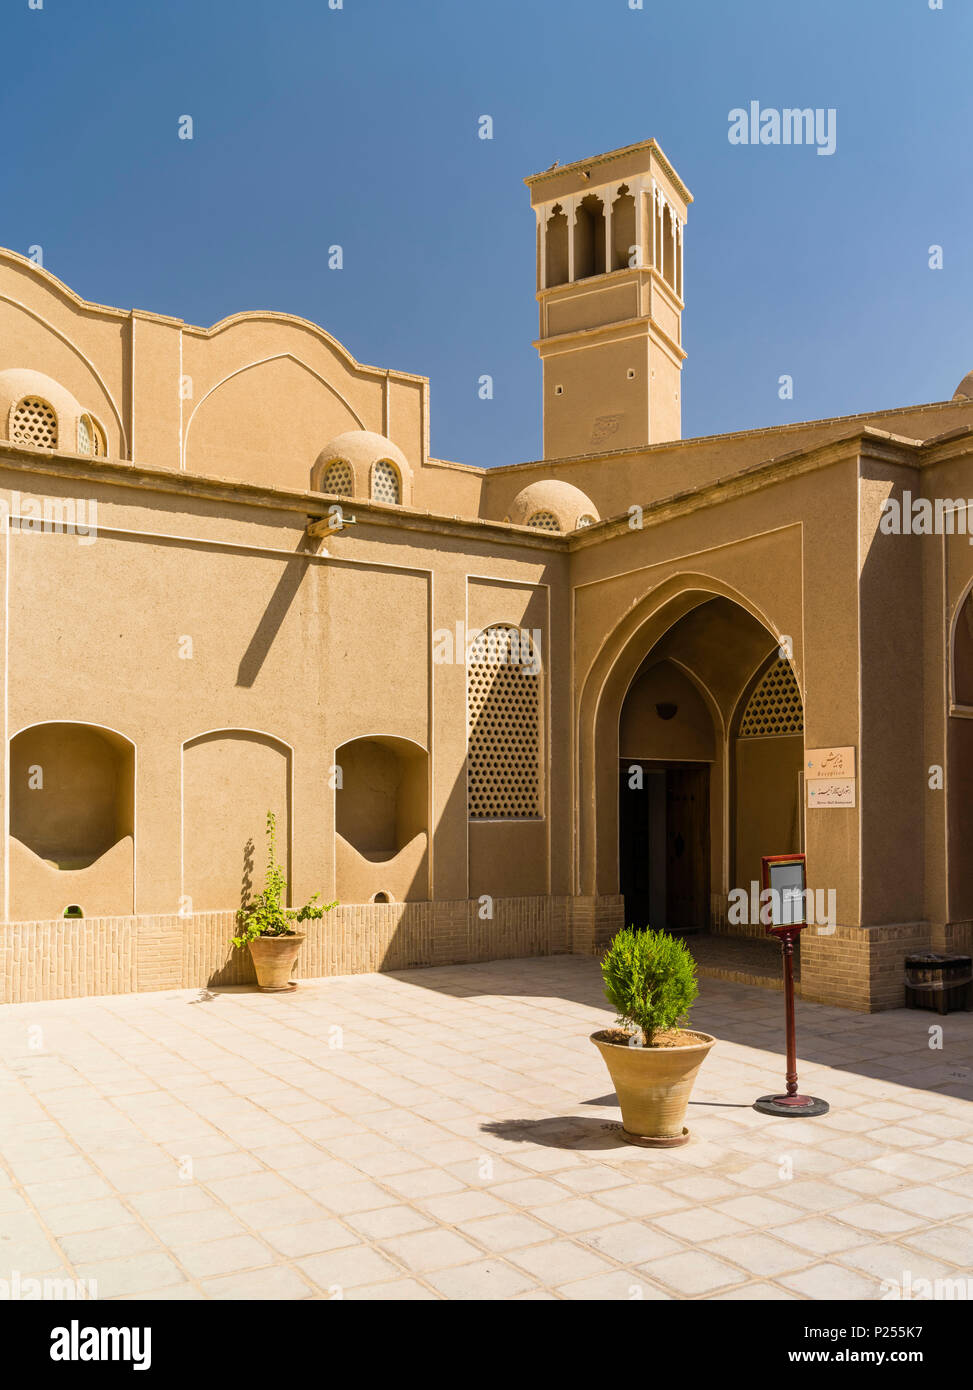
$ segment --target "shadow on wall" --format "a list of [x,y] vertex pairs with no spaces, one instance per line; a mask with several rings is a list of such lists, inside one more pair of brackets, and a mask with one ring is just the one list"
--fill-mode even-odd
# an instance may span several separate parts
[[266,660],[275,639],[299,590],[308,568],[305,557],[316,550],[318,542],[303,532],[293,557],[284,564],[279,580],[238,667],[236,686],[248,689],[254,685]]
[[34,725],[13,737],[10,747],[10,920],[41,920],[62,917],[67,905],[80,905],[89,916],[134,911],[134,848],[135,748],[125,737],[99,726],[61,722]]

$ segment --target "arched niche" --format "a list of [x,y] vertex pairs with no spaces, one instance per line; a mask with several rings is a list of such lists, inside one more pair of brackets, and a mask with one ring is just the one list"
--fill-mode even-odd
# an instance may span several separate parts
[[555,204],[547,221],[545,242],[546,250],[546,272],[545,283],[548,288],[567,283],[569,278],[568,218],[560,204]]
[[606,271],[605,246],[605,226],[604,203],[596,194],[589,194],[578,203],[575,220],[574,279],[578,280],[602,274]]
[[267,855],[266,816],[272,810],[277,822],[277,862],[291,881],[291,837],[290,816],[292,753],[287,744],[264,732],[238,729],[221,729],[201,734],[184,744],[182,763],[182,897],[190,900],[193,912],[234,909],[264,886]]
[[958,612],[953,630],[952,651],[952,680],[953,704],[973,710],[973,591],[967,594]]
[[428,756],[425,750],[406,739],[381,736],[353,739],[337,750],[336,761],[341,770],[341,785],[336,791],[336,831],[365,858],[379,863],[394,857],[416,836],[427,830],[428,806]]
[[348,741],[336,750],[335,761],[341,772],[335,792],[336,896],[345,904],[377,901],[399,902],[429,898],[429,865],[428,800],[429,772],[427,751],[409,740],[393,736],[375,735]]
[[18,733],[10,742],[9,879],[9,913],[11,921],[61,918],[66,902],[81,909],[85,916],[128,914],[134,911],[135,746],[118,732],[96,725],[60,721],[37,724]]
[[628,269],[633,246],[637,245],[636,216],[635,198],[624,183],[618,190],[618,196],[612,204],[611,235],[612,239],[612,270]]
[[111,730],[86,724],[55,722],[32,726],[12,738],[10,748],[10,834],[53,868],[64,871],[88,868],[123,838],[134,835],[134,801],[135,749],[127,739]]
[[712,761],[717,755],[716,739],[711,714],[692,680],[672,662],[663,660],[649,666],[637,676],[629,690],[622,708],[619,739],[620,757],[645,760]]

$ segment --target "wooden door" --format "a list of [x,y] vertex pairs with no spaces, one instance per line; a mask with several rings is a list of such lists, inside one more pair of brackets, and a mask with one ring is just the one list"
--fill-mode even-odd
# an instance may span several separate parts
[[667,929],[676,932],[706,930],[709,924],[709,767],[671,767],[666,770],[666,885]]

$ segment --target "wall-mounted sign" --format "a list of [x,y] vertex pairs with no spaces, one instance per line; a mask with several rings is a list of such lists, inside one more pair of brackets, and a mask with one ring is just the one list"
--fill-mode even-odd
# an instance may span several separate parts
[[854,777],[844,779],[815,779],[807,782],[807,809],[846,807],[856,807],[856,783]]
[[805,750],[804,773],[807,790],[807,809],[851,807],[856,806],[856,760],[854,747],[833,747]]
[[853,779],[856,775],[854,746],[805,750],[805,777],[808,780],[825,778],[830,779]]

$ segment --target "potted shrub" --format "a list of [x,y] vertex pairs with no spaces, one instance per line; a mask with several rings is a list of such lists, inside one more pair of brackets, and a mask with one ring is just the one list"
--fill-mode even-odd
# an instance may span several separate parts
[[626,929],[616,933],[602,962],[605,995],[616,1011],[618,1027],[593,1033],[591,1038],[606,1062],[622,1112],[623,1136],[630,1142],[650,1147],[674,1147],[688,1142],[689,1134],[683,1123],[695,1075],[716,1039],[709,1034],[679,1028],[698,993],[695,962],[683,942],[661,931]]
[[287,890],[287,881],[276,860],[276,819],[273,812],[267,811],[268,860],[265,887],[249,901],[236,913],[241,935],[232,938],[233,945],[239,949],[249,946],[259,988],[266,992],[276,992],[293,988],[290,975],[305,936],[295,931],[295,926],[311,919],[319,919],[338,904],[320,905],[316,893],[300,910],[287,909],[281,904]]

